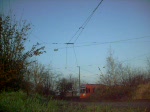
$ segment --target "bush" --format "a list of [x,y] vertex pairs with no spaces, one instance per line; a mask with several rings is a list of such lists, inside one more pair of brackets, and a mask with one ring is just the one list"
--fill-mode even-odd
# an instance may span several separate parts
[[24,101],[22,100],[26,99],[26,97],[24,93],[22,92],[9,92],[11,93],[2,92],[0,95],[0,111],[5,112],[5,111],[9,112],[22,111],[24,108]]
[[96,91],[96,93],[91,95],[90,100],[96,101],[107,100],[114,100],[112,101],[119,100],[129,100],[132,96],[132,92],[133,88],[129,86],[104,86],[106,87],[98,88]]
[[148,84],[142,84],[138,86],[134,94],[135,94],[133,98],[134,99],[146,99],[150,100],[150,83],[146,83]]
[[[83,103],[71,102],[67,102],[55,100],[49,100],[49,101],[41,96],[37,94],[32,96],[28,96],[24,93],[21,91],[17,92],[2,92],[0,95],[0,112],[115,112],[113,111],[118,112],[120,111],[125,112],[141,112],[141,110],[133,108],[117,108],[105,105],[95,105],[94,103],[90,103],[90,105]],[[145,110],[144,112],[146,112]]]
[[52,100],[48,101],[44,98],[37,94],[31,97],[32,96],[28,97],[27,96],[27,95],[21,91],[17,92],[2,92],[0,95],[0,112],[45,112],[56,111],[58,110],[57,101]]

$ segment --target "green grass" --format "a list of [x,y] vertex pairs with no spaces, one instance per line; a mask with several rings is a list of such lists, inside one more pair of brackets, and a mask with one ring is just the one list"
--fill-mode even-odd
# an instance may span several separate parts
[[0,112],[121,112],[146,112],[146,110],[137,109],[131,108],[116,108],[109,106],[102,106],[94,105],[94,103],[92,103],[89,105],[87,105],[79,103],[62,101],[54,100],[47,100],[46,98],[40,97],[42,96],[35,94],[37,95],[28,96],[27,98],[27,95],[21,91],[17,92],[4,92],[0,93]]
[[19,92],[12,92],[8,93],[4,92],[0,94],[0,112],[54,112],[58,110],[57,101],[53,100],[48,101],[44,101],[46,100],[38,95],[35,95],[31,97],[32,96],[28,97],[27,98],[26,94],[21,91]]

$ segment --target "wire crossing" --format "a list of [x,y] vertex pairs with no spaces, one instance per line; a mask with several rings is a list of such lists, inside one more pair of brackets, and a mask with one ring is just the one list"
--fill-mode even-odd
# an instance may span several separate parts
[[[79,29],[75,32],[75,34],[72,36],[68,43],[70,43],[72,41],[75,36],[77,37],[75,39],[73,43],[76,43],[76,41],[77,41],[80,35],[80,36],[84,29],[85,29],[85,28],[89,22],[96,11],[103,1],[103,0],[100,1],[99,4],[95,7],[95,9],[92,11],[92,13],[88,16],[88,18],[84,21],[84,23],[79,27]],[[76,35],[77,35],[77,36]]]
[[[93,46],[107,44],[113,44],[126,42],[134,40],[138,40],[146,38],[144,39],[149,38],[150,38],[150,36],[145,36],[141,37],[131,38],[119,40],[112,41],[100,42],[83,43],[83,45],[81,42],[81,45],[77,45],[73,47],[82,47]],[[64,47],[60,47],[62,48],[57,48],[60,49],[64,49]],[[67,48],[74,48],[70,46],[70,47]],[[150,41],[146,41],[146,42],[150,42]],[[74,44],[74,43],[73,42],[73,44]]]
[[[86,27],[90,20],[91,20],[92,17],[100,5],[99,7],[103,0],[100,1],[99,3],[92,12],[67,43],[65,43],[67,46],[66,46],[66,68],[67,68],[67,48],[68,48],[68,45],[73,45],[73,51],[74,51],[75,59],[76,59],[76,63],[78,65],[77,56],[76,56],[76,52],[75,52],[74,44],[75,44],[79,37],[81,35],[86,26]],[[75,40],[72,42],[72,41],[75,38]],[[76,37],[76,38],[75,37]]]

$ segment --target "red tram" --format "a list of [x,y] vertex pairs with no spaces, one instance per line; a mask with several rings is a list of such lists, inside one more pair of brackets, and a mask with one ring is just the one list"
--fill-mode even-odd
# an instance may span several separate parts
[[98,84],[83,84],[85,85],[81,85],[80,90],[80,99],[85,99],[90,97],[92,93],[93,94],[94,94],[96,89],[100,87],[100,85]]

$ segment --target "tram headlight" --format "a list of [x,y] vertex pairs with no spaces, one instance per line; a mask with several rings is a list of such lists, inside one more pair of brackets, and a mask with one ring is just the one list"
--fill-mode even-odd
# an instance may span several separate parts
[[86,96],[85,92],[84,94],[83,92],[83,96]]

